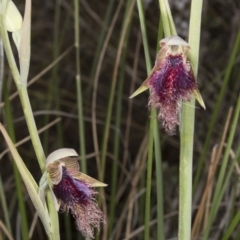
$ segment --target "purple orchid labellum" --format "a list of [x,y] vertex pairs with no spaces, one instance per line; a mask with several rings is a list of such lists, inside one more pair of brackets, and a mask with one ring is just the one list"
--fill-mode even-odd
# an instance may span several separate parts
[[199,92],[196,80],[193,74],[192,68],[190,63],[187,59],[187,54],[190,47],[184,40],[177,36],[172,36],[161,40],[160,43],[161,49],[157,56],[154,68],[152,70],[149,76],[143,83],[138,90],[134,92],[130,98],[134,97],[149,88],[150,88],[149,106],[155,108],[158,112],[158,117],[162,122],[162,124],[168,134],[172,136],[175,132],[176,125],[179,125],[178,115],[181,109],[182,103],[184,101],[190,101],[193,93],[203,108],[206,108]]
[[[79,171],[79,165],[77,161],[74,157],[74,154],[60,159],[56,158],[55,152],[62,151],[62,149],[54,152],[48,157],[47,162],[47,171],[50,181],[51,189],[55,202],[56,210],[69,211],[69,209],[75,219],[77,227],[87,239],[93,239],[93,228],[100,230],[100,225],[104,220],[104,216],[102,212],[98,207],[95,198],[97,194],[93,187],[103,187],[107,185],[100,182],[80,172]],[[53,160],[49,160],[53,155]]]

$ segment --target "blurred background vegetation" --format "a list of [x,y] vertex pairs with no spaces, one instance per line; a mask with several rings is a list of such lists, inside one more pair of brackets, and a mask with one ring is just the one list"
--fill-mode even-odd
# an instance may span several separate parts
[[[147,104],[149,95],[147,91],[132,100],[128,98],[147,76],[146,66],[142,42],[138,11],[136,5],[131,9],[131,1],[111,0],[94,1],[81,0],[79,20],[80,36],[80,51],[81,85],[83,105],[83,113],[80,117],[84,120],[87,174],[95,178],[101,178],[101,169],[96,159],[100,154],[94,145],[94,138],[100,152],[102,148],[110,94],[114,93],[114,97],[107,144],[105,172],[103,181],[109,185],[101,194],[106,207],[104,211],[107,215],[105,228],[108,232],[107,239],[143,239],[144,210],[148,127],[150,114]],[[217,148],[221,142],[228,142],[228,135],[240,90],[240,76],[239,72],[240,60],[240,1],[204,0],[202,18],[200,55],[198,77],[199,88],[206,105],[205,111],[196,103],[194,147],[194,167],[193,224],[196,218],[202,198],[207,186],[211,186],[210,192],[214,192],[214,185],[217,180],[225,147]],[[76,52],[74,46],[74,1],[59,0],[59,1],[32,1],[31,59],[29,82],[34,79],[28,90],[38,130],[60,117],[60,121],[40,135],[46,155],[61,147],[74,148],[81,156],[76,81]],[[163,188],[164,232],[166,239],[177,239],[178,205],[179,134],[170,137],[160,128]],[[209,239],[221,239],[239,209],[239,167],[240,125],[237,124],[226,174],[234,158],[236,160],[219,205],[216,217],[212,224]],[[20,239],[21,223],[12,164],[10,154],[1,155],[0,168],[4,191],[7,202],[14,239]],[[145,0],[145,16],[152,67],[155,60],[158,42],[159,4],[156,0]],[[170,6],[178,34],[182,39],[188,40],[188,27],[190,7],[190,0],[171,1]],[[16,143],[29,135],[19,99],[16,97],[10,100],[10,114],[13,120]],[[4,79],[3,98],[1,106],[1,120],[6,126],[10,120],[6,110],[7,100],[16,90],[8,65],[4,65]],[[32,145],[29,141],[18,147],[20,154],[38,183],[41,175]],[[62,239],[80,239],[73,220],[70,215],[60,214],[60,225]],[[154,162],[152,180],[151,239],[156,239],[157,230],[156,223],[156,167]],[[23,185],[22,187],[26,207],[29,230],[33,221],[35,211]],[[33,239],[47,239],[39,220],[34,226]],[[231,239],[240,239],[240,227],[231,232]],[[122,48],[118,46],[125,26],[128,27]],[[23,15],[24,1],[16,0],[15,3]],[[199,224],[201,232],[208,218],[206,213],[205,218]],[[7,145],[1,139],[0,149],[3,153]],[[132,11],[127,25],[125,24],[127,11]],[[216,158],[216,168],[211,171],[211,162]],[[210,183],[206,181],[210,173],[214,173]],[[96,129],[93,128],[93,118],[96,114]],[[0,219],[4,225],[3,214],[0,210]],[[98,235],[98,239],[104,239],[101,231]],[[214,147],[219,154],[214,158]],[[226,131],[226,139],[223,139],[224,127]],[[0,239],[6,239],[3,235],[0,230]],[[120,55],[120,64],[115,63]],[[114,81],[117,86],[110,87]],[[212,193],[207,192],[210,200]],[[57,59],[56,65],[50,65]]]

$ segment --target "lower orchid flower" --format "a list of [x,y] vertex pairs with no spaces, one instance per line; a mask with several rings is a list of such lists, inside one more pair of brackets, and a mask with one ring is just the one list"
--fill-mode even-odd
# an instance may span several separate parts
[[150,106],[158,110],[158,117],[162,122],[162,124],[167,133],[171,135],[175,133],[175,128],[179,123],[178,115],[181,109],[182,101],[191,101],[191,96],[193,93],[201,105],[205,110],[205,105],[199,92],[196,80],[193,73],[190,61],[187,59],[187,55],[189,48],[189,44],[176,35],[162,39],[160,42],[161,49],[157,56],[154,68],[152,70],[149,76],[137,90],[129,97],[132,98],[144,91],[150,88],[149,106]]
[[105,221],[102,211],[98,207],[95,198],[97,192],[92,187],[103,187],[107,185],[78,171],[79,170],[79,165],[75,157],[79,155],[72,149],[60,149],[47,156],[46,172],[43,176],[39,184],[43,186],[40,193],[41,198],[44,199],[44,188],[46,187],[46,183],[49,185],[54,199],[56,210],[70,211],[76,221],[77,228],[82,232],[83,236],[89,239],[93,239],[93,228],[100,230],[100,224]]

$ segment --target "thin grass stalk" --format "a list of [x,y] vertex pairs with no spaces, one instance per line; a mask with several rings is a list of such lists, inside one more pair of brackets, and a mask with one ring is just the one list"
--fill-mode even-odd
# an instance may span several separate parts
[[[45,156],[39,136],[37,130],[29,98],[27,91],[26,84],[21,85],[20,81],[20,77],[19,73],[11,48],[7,32],[6,30],[2,13],[0,15],[0,23],[1,35],[3,42],[10,69],[17,87],[19,94],[20,99],[23,109],[28,128],[32,142],[37,158],[41,171],[44,172],[45,168]],[[47,198],[52,228],[52,239],[60,239],[59,232],[58,219],[58,215],[53,202],[52,197],[48,190]]]
[[92,87],[93,83],[93,80],[96,73],[97,67],[101,52],[104,42],[105,37],[107,32],[110,19],[112,13],[115,0],[109,0],[109,4],[108,2],[107,7],[106,13],[100,35],[99,35],[97,48],[94,57],[93,64],[91,70],[90,79],[91,81],[87,90],[87,96],[91,96],[90,91]]
[[[163,185],[162,166],[161,147],[160,137],[159,130],[159,126],[157,121],[154,121],[154,130],[155,128],[154,135],[154,148],[155,156],[156,168],[156,172],[157,200],[157,239],[159,240],[163,240],[165,239],[164,232],[164,215],[163,200],[164,202],[163,195],[164,197],[163,190]],[[155,114],[155,118],[157,118],[157,117]]]
[[107,151],[107,146],[110,127],[110,122],[112,114],[112,110],[114,97],[118,72],[118,70],[122,53],[124,42],[126,38],[129,25],[130,22],[133,15],[132,13],[134,9],[135,4],[135,0],[133,0],[130,5],[128,9],[126,10],[127,12],[123,25],[120,37],[119,43],[116,60],[115,62],[113,74],[110,91],[110,94],[108,102],[107,113],[105,121],[104,133],[103,138],[101,150],[101,174],[100,181],[103,181],[105,172],[106,155]]
[[78,115],[79,134],[80,144],[81,166],[81,170],[83,173],[87,173],[86,153],[85,140],[85,131],[84,122],[83,107],[82,94],[82,90],[80,74],[80,41],[79,20],[79,2],[78,0],[74,0],[74,17],[75,23],[74,21],[75,31],[75,39],[76,59],[76,77],[77,95]]
[[226,170],[230,152],[232,145],[235,133],[236,133],[236,129],[239,117],[240,109],[240,96],[239,94],[237,104],[233,119],[229,136],[227,142],[226,150],[225,150],[222,162],[220,171],[216,185],[215,190],[213,197],[212,203],[212,207],[210,211],[209,220],[208,225],[203,237],[203,240],[207,240],[209,236],[210,230],[211,227],[217,213],[218,208],[220,204],[224,191],[228,182],[226,182],[226,177],[231,177],[229,175],[229,171],[228,171],[226,176],[225,175]]
[[[155,120],[150,120],[149,134],[148,151],[147,169],[146,186],[145,208],[145,225],[144,238],[145,240],[149,239],[150,220],[151,204],[151,192],[152,174],[153,155],[153,150],[154,136],[155,126],[154,121],[157,121]],[[154,110],[151,110],[151,117],[154,116]]]
[[12,230],[10,222],[10,218],[9,209],[7,205],[6,198],[5,194],[2,180],[1,175],[0,178],[0,194],[1,208],[3,212],[2,212],[5,224],[9,233],[12,235]]
[[124,1],[125,0],[120,0],[118,4],[112,20],[111,25],[110,25],[100,54],[99,59],[94,77],[93,83],[93,87],[92,102],[91,107],[92,121],[92,125],[93,139],[94,149],[96,153],[96,161],[98,170],[99,180],[101,177],[101,172],[100,167],[101,163],[100,162],[98,138],[97,130],[96,115],[96,108],[97,94],[97,90],[99,78],[104,56],[106,52],[107,47],[115,25],[123,5]]
[[[233,219],[235,215],[238,195],[238,177],[234,178],[234,183],[232,191],[233,193],[232,192],[231,207],[229,217],[229,221],[230,223]],[[236,160],[235,162],[236,156],[234,159],[234,163],[236,162]],[[240,147],[239,148],[240,150]],[[226,183],[226,180],[225,181]]]
[[[54,24],[54,43],[53,59],[57,59],[59,57],[60,53],[60,29],[61,9],[61,0],[57,0],[56,3],[56,10]],[[56,105],[56,110],[60,111],[60,94],[59,83],[58,64],[56,64],[53,69],[52,72],[52,83],[53,83],[51,87],[52,87],[55,105]],[[58,146],[61,147],[63,146],[63,136],[62,123],[60,120],[57,124],[57,136]]]
[[[42,171],[43,172],[45,168],[45,157],[39,137],[36,126],[28,95],[26,87],[19,86],[18,88],[19,94],[20,99],[22,104],[24,113],[29,131],[30,135],[39,164]],[[50,190],[47,190],[47,199],[49,211],[49,215],[51,220],[52,232],[52,239],[58,240],[60,238],[58,218],[58,214],[55,208],[55,207]]]
[[[54,25],[53,32],[53,58],[54,60],[58,58],[60,52],[61,46],[64,40],[58,36],[60,36],[60,30],[61,8],[61,0],[56,0],[55,7]],[[48,108],[51,108],[51,102],[54,101],[56,110],[60,110],[60,99],[59,78],[58,71],[59,69],[57,63],[53,68],[52,70],[50,86],[48,96],[50,96],[49,101]],[[64,218],[65,231],[65,235],[66,239],[70,239],[72,238],[71,229],[71,223],[69,217],[65,215]],[[60,147],[64,146],[63,145],[63,139],[62,124],[63,123],[59,122],[56,127],[57,129],[57,145]],[[46,152],[49,146],[48,141],[49,131],[46,131],[45,133],[44,144],[44,148]],[[45,123],[48,124],[50,115],[46,115],[45,118]],[[52,207],[51,211],[54,212],[54,210]],[[54,96],[53,100],[52,96]],[[62,29],[65,30],[67,29]]]
[[67,34],[66,33],[69,28],[70,19],[72,18],[72,9],[73,8],[69,7],[67,13],[66,12],[66,17],[64,18],[64,22],[65,23],[61,24],[61,30],[59,34],[59,49],[62,49],[63,45],[63,43],[64,43],[67,36]]
[[[114,145],[113,154],[115,158],[113,162],[112,169],[111,187],[110,206],[110,211],[108,221],[109,222],[108,229],[108,233],[109,237],[112,231],[114,222],[115,212],[116,205],[115,200],[117,188],[118,178],[118,167],[119,151],[120,143],[121,135],[120,137],[121,119],[122,109],[123,89],[123,85],[124,87],[126,61],[127,51],[127,47],[129,35],[130,25],[128,31],[126,38],[125,45],[124,44],[123,54],[121,62],[120,74],[118,82],[117,92],[118,92],[117,96],[116,107],[116,114],[115,129],[116,129],[114,137]],[[129,5],[130,1],[128,1],[127,6]]]
[[5,51],[11,71],[18,90],[20,98],[23,108],[27,123],[30,127],[29,131],[37,157],[40,167],[43,173],[45,166],[45,156],[39,137],[37,133],[37,129],[35,123],[29,99],[26,87],[22,86],[20,83],[20,77],[19,73],[11,48],[8,36],[6,30],[4,27],[3,22],[2,15],[0,15],[1,21],[0,20],[1,24],[0,23],[1,29],[1,34],[3,41]]
[[[193,146],[195,111],[195,99],[194,99],[187,105],[183,104],[181,117],[180,134],[181,143],[180,146],[180,170],[179,179],[180,183],[179,196],[179,227],[178,234],[179,240],[191,240],[191,226],[192,204],[192,168]],[[190,21],[189,32],[189,44],[191,48],[190,54],[190,58],[195,78],[197,76],[198,66],[198,61],[200,40],[201,24],[202,2],[197,0],[192,0],[191,5]]]
[[[111,119],[112,115],[114,98],[116,87],[118,72],[119,67],[120,63],[125,40],[126,39],[129,27],[129,24],[133,16],[132,12],[133,12],[135,4],[135,0],[130,2],[130,4],[128,9],[126,9],[125,18],[122,26],[119,43],[117,53],[116,60],[114,66],[113,74],[111,84],[109,96],[107,109],[104,127],[103,139],[102,140],[100,160],[101,159],[100,181],[104,181],[105,172],[106,164],[107,148],[109,135]],[[103,233],[106,237],[107,233],[107,229],[105,228],[104,227]],[[104,210],[105,212],[106,210],[106,204],[103,204]],[[101,194],[104,195],[104,189],[101,189]],[[120,1],[119,4],[121,3]]]
[[226,240],[230,239],[230,237],[233,231],[238,224],[239,224],[240,220],[240,210],[239,210],[232,221],[230,225],[224,234],[222,238],[222,240]]
[[[157,239],[159,240],[163,240],[165,239],[164,230],[164,217],[163,202],[164,202],[163,195],[164,197],[163,190],[163,185],[162,166],[161,145],[160,138],[159,125],[157,121],[155,121],[154,142],[155,161],[156,167],[156,181],[157,201]],[[159,45],[159,41],[163,38],[163,23],[160,18],[159,20],[158,37],[156,52],[158,52],[160,47]],[[155,114],[155,118],[157,118],[156,113]]]
[[[155,114],[155,110],[151,109],[151,114],[149,130],[148,152],[147,168],[146,185],[145,209],[145,224],[144,239],[147,240],[149,239],[149,231],[150,227],[149,224],[150,220],[151,204],[151,191],[152,173],[153,153],[154,133],[156,129],[155,128],[155,124],[156,118],[154,118]],[[142,0],[137,0],[137,2],[139,17],[142,35],[144,49],[147,72],[148,76],[149,75],[151,70],[151,63],[149,49],[147,38],[146,26],[145,21],[144,10]]]
[[[18,69],[12,52],[11,47],[6,29],[4,24],[3,15],[0,15],[0,20],[1,34],[6,55],[8,60],[9,66],[18,90],[20,95],[20,99],[22,103],[24,112],[26,118],[27,124],[31,125],[31,129],[30,134],[40,167],[43,173],[45,165],[44,159],[45,161],[45,156],[37,131],[35,123],[33,116],[31,107],[29,99],[27,92],[26,87],[21,84],[20,83],[20,77]],[[30,112],[26,112],[29,111],[30,109]]]
[[173,35],[177,35],[177,33],[173,19],[170,8],[169,3],[169,1],[168,0],[164,0],[162,1],[165,6],[164,7],[166,14],[167,12],[166,16],[168,19],[168,26],[171,28],[169,29],[172,34]]
[[[12,161],[13,168],[14,174],[15,182],[17,193],[18,205],[21,216],[21,230],[22,238],[28,240],[26,239],[30,239],[28,234],[29,230],[26,210],[24,202],[24,197],[21,178],[16,165],[14,161]],[[4,93],[5,109],[5,113],[7,125],[7,129],[10,137],[14,143],[16,142],[13,122],[12,115],[12,111],[9,100],[8,91],[6,84],[6,80],[4,86]]]
[[[236,183],[234,189],[234,194],[232,204],[232,212],[229,219],[231,220],[231,221],[227,230],[226,230],[224,235],[222,239],[229,239],[230,234],[232,233],[236,225],[236,223],[238,223],[240,222],[239,215],[239,210],[235,215],[237,205],[238,191],[237,192],[238,184],[238,178],[236,178]],[[230,178],[232,175],[234,168],[235,164],[237,163],[240,156],[240,146],[239,146],[236,152],[236,154],[230,166],[228,172],[227,170],[227,175],[225,179],[225,183],[223,188],[222,191],[224,193],[226,188],[229,183]],[[238,237],[237,234],[234,235],[237,236],[233,239],[239,239],[239,235]]]
[[171,27],[169,21],[168,14],[164,0],[159,0],[160,11],[160,15],[163,28],[165,37],[171,35],[171,29],[170,31]]
[[[49,86],[47,96],[47,109],[51,109],[53,101],[55,103],[55,107],[58,111],[59,109],[59,91],[58,68],[58,64],[56,64],[52,69],[51,73],[51,77],[49,82]],[[54,15],[53,39],[53,60],[57,59],[59,55],[60,48],[59,41],[60,19],[61,11],[61,3],[60,5],[61,0],[56,0],[55,4]],[[61,123],[59,122],[56,127],[57,127],[57,144],[60,148],[62,145],[62,136]],[[44,148],[45,151],[48,152],[49,144],[49,132],[48,130],[44,132],[43,144]],[[49,123],[50,115],[46,114],[44,120],[46,126]]]
[[[2,101],[2,93],[4,77],[3,78],[4,74],[4,51],[3,44],[1,36],[0,37],[0,104]],[[0,115],[1,113],[1,107],[0,109]]]
[[204,161],[206,158],[208,151],[211,137],[213,132],[215,128],[214,127],[216,123],[219,112],[224,95],[227,89],[227,85],[230,78],[231,73],[236,60],[236,58],[240,44],[240,30],[239,30],[232,50],[231,53],[230,59],[228,63],[224,77],[223,82],[221,85],[221,89],[218,97],[217,102],[213,110],[213,112],[207,133],[206,140],[205,140],[203,149],[198,165],[196,174],[194,178],[193,190],[193,194],[195,192],[197,187],[204,163]]
[[[126,121],[126,125],[125,132],[123,136],[124,139],[123,144],[123,155],[121,163],[122,163],[122,167],[125,168],[127,163],[127,161],[129,154],[128,143],[129,145],[129,136],[131,117],[131,113],[130,115],[131,110],[132,102],[129,102],[127,109],[127,112],[125,117]],[[127,40],[128,42],[130,27],[131,29],[132,19],[127,30],[126,42],[124,45],[124,50],[123,54],[126,54],[125,50],[126,48]],[[122,173],[119,178],[118,183],[120,186],[122,183],[124,178],[124,173]],[[128,1],[126,7],[126,9],[128,9],[131,2],[132,1]],[[131,83],[133,83],[132,79],[135,75],[136,74],[132,74]],[[127,14],[127,10],[125,13],[124,20]],[[131,87],[131,84],[128,84],[130,90]],[[134,62],[136,62],[135,55],[134,57]],[[122,56],[125,57],[127,56]],[[137,47],[137,44],[136,45]],[[122,66],[121,67],[122,69]]]

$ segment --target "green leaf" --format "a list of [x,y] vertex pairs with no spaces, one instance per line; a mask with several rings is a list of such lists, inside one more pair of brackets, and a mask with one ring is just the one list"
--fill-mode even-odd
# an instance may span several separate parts
[[15,147],[10,138],[3,125],[0,122],[0,131],[1,131],[6,142],[9,148],[17,167],[25,185],[35,208],[43,224],[46,232],[49,237],[51,236],[51,227],[48,213],[44,207],[40,198],[38,194],[39,189],[38,186],[23,161]]

